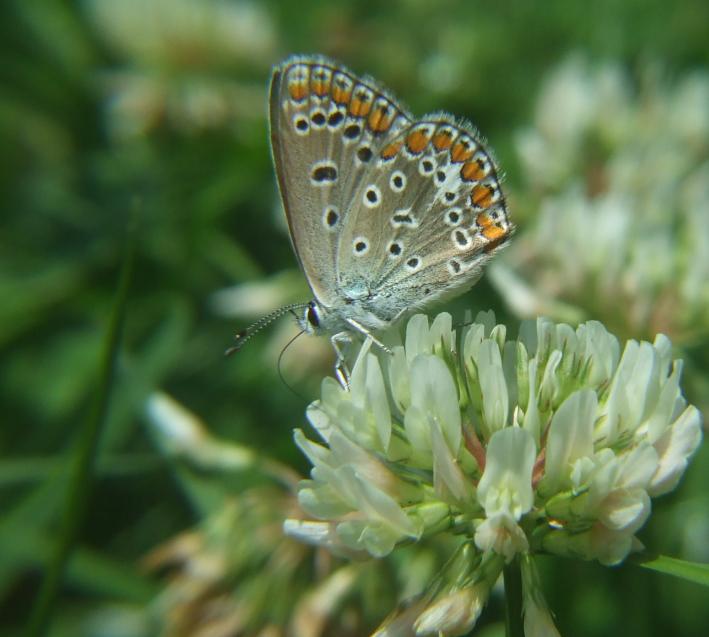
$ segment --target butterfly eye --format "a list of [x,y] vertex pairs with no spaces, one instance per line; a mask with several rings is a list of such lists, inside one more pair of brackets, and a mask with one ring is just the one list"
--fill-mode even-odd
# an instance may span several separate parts
[[320,322],[317,311],[314,305],[309,305],[307,309],[306,315],[308,323],[314,328],[319,328]]

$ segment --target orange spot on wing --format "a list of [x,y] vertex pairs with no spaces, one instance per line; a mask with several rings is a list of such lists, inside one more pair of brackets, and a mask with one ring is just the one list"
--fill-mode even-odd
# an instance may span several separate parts
[[491,225],[491,226],[482,230],[483,236],[490,242],[484,247],[484,251],[488,252],[493,250],[505,241],[506,241],[509,236],[508,231],[496,225]]
[[292,67],[288,70],[287,83],[287,90],[292,100],[299,102],[305,99],[309,93],[309,70],[307,66],[303,65],[297,65]]
[[487,174],[485,170],[485,163],[481,158],[476,160],[468,161],[461,167],[460,174],[461,178],[465,181],[479,181],[484,178]]
[[451,153],[452,162],[465,162],[471,158],[475,150],[475,146],[472,140],[468,138],[464,138],[458,140],[453,146]]
[[472,204],[479,208],[487,208],[491,205],[495,191],[495,187],[488,184],[478,184],[472,188],[470,198]]
[[481,213],[476,216],[476,222],[478,226],[484,229],[490,228],[493,224],[492,219],[485,213]]
[[357,89],[354,93],[349,106],[349,113],[355,117],[366,117],[370,112],[373,98],[371,94],[363,90]]
[[305,99],[308,95],[309,91],[305,80],[297,80],[289,83],[288,88],[289,94],[291,98],[295,101],[299,102]]
[[380,156],[383,160],[389,160],[393,158],[397,155],[401,148],[403,144],[403,140],[399,140],[388,145],[381,151]]
[[371,131],[377,133],[384,132],[389,129],[393,121],[396,111],[390,104],[385,102],[376,106],[375,108],[369,116],[368,125]]
[[322,97],[328,94],[330,88],[331,74],[328,70],[321,68],[316,68],[312,71],[311,78],[311,87],[313,92],[318,96]]
[[477,215],[476,220],[477,225],[481,228],[482,235],[490,242],[485,247],[486,251],[492,250],[505,240],[509,235],[509,231],[498,225],[485,213],[481,213]]
[[426,128],[419,128],[409,133],[406,139],[406,144],[407,148],[411,153],[416,154],[421,153],[427,146],[431,138],[431,132]]
[[453,137],[453,132],[449,129],[440,129],[433,135],[432,142],[437,151],[442,151],[448,149],[452,145]]
[[338,104],[347,104],[350,100],[352,92],[352,85],[344,75],[340,74],[336,74],[332,83],[332,99]]

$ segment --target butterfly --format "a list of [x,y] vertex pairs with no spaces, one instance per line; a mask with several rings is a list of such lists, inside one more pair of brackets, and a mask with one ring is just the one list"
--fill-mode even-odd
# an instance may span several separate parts
[[268,322],[285,313],[303,310],[298,322],[305,333],[329,333],[338,355],[338,375],[345,383],[347,375],[340,345],[350,341],[354,333],[369,337],[386,350],[374,334],[394,324],[404,316],[467,290],[478,280],[485,262],[510,238],[515,226],[510,222],[495,163],[475,129],[443,112],[416,119],[386,90],[368,77],[359,77],[340,64],[321,56],[292,56],[273,69],[269,98],[270,132],[274,165],[294,251],[314,296],[311,302],[283,307],[237,335],[236,349]]

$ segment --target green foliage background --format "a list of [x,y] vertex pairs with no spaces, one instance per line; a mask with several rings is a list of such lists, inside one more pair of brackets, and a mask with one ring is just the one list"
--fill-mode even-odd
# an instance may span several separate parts
[[[278,208],[267,134],[266,91],[271,65],[294,52],[322,52],[376,77],[419,114],[442,109],[467,116],[486,134],[507,174],[507,187],[523,212],[520,230],[535,211],[525,208],[514,144],[514,134],[529,122],[539,86],[550,70],[572,52],[583,52],[592,62],[616,61],[633,73],[646,63],[660,63],[669,77],[709,65],[709,4],[701,0],[601,2],[424,2],[420,0],[280,3],[273,1],[252,5],[262,20],[229,49],[195,21],[191,28],[166,28],[186,2],[107,2],[7,1],[0,8],[0,206],[0,446],[0,634],[18,634],[27,622],[56,540],[67,491],[70,463],[96,391],[101,352],[129,229],[136,228],[136,256],[120,355],[83,525],[53,617],[51,635],[109,634],[89,631],[87,621],[109,603],[147,605],[163,583],[135,566],[140,558],[160,543],[198,522],[211,505],[186,491],[179,469],[156,449],[145,428],[142,408],[151,391],[165,390],[202,418],[215,435],[253,447],[304,472],[307,468],[292,444],[291,429],[304,423],[303,412],[331,363],[324,359],[291,381],[299,397],[279,381],[276,363],[265,355],[270,336],[262,336],[230,360],[221,354],[245,319],[227,319],[215,313],[209,295],[220,289],[296,268]],[[548,597],[563,635],[703,635],[709,618],[706,588],[629,567],[617,569],[550,559],[544,562]],[[703,449],[677,492],[654,503],[654,514],[641,535],[651,549],[699,561],[709,560],[708,463]],[[709,378],[706,334],[690,351],[691,401],[706,406]],[[456,307],[495,308],[500,320],[516,323],[485,280]],[[683,532],[690,523],[703,534],[704,554],[684,555]],[[238,492],[259,479],[242,474],[223,487]],[[204,112],[197,95],[221,95],[221,107]],[[480,622],[496,630],[500,609],[494,603]],[[142,92],[127,99],[125,87],[138,77]],[[297,276],[295,300],[308,298],[305,283]],[[445,82],[447,65],[454,65],[454,81]]]

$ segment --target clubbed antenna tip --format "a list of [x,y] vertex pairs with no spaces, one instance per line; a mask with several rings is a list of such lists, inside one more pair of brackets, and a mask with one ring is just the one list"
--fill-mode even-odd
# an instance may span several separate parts
[[246,328],[236,333],[234,345],[225,351],[225,356],[229,356],[241,350],[244,345],[257,333],[277,319],[287,313],[307,308],[310,303],[296,303],[282,307],[259,319]]

